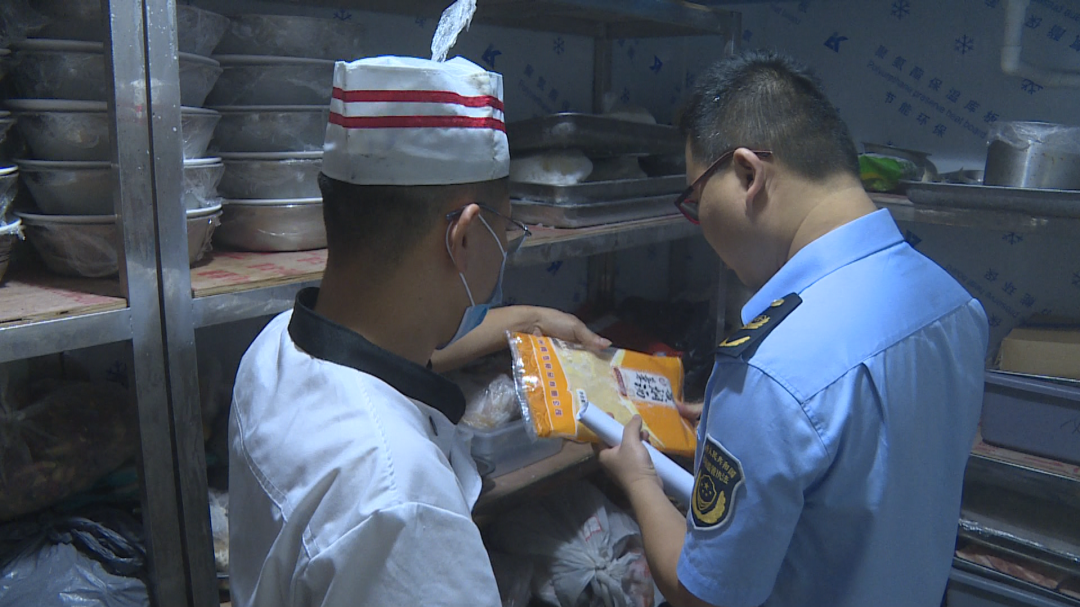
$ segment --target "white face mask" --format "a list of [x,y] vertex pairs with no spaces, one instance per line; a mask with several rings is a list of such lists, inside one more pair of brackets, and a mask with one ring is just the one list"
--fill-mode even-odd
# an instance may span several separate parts
[[[486,302],[477,304],[463,273],[459,272],[459,276],[465,288],[470,304],[465,310],[457,331],[450,341],[439,348],[444,348],[455,342],[480,325],[490,308],[500,305],[502,300],[502,282],[507,258],[507,254],[498,237],[483,217],[477,214],[477,216],[495,240],[502,255],[502,260],[497,282],[490,296]],[[446,236],[446,248],[451,257],[452,261],[455,261],[449,245],[449,237],[450,227],[448,226]]]

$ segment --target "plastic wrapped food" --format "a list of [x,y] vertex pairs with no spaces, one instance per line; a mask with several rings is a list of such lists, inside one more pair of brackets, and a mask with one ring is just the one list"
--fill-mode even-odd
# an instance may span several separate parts
[[227,492],[209,489],[208,498],[216,571],[227,574],[229,567],[229,537],[228,514],[229,496]]
[[42,382],[20,391],[8,389],[6,377],[0,377],[0,511],[0,520],[6,520],[55,504],[67,497],[86,489],[134,455],[138,436],[137,418],[134,403],[127,391],[116,383]]
[[680,414],[675,404],[683,399],[683,366],[678,358],[649,355],[622,349],[609,349],[598,355],[578,346],[552,338],[513,332],[509,337],[514,360],[515,383],[523,416],[537,438],[556,437],[598,442],[595,435],[575,420],[583,401],[599,407],[624,425],[636,414],[640,415],[654,447],[668,453],[689,457],[694,455],[696,444],[695,430]]
[[538,153],[511,159],[510,168],[510,181],[516,182],[558,186],[568,186],[583,182],[593,171],[593,162],[579,150],[572,149]]

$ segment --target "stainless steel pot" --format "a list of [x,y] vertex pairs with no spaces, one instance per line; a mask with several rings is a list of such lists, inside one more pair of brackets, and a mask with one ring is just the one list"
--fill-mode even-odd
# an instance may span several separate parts
[[984,183],[988,185],[1044,189],[1080,189],[1080,127],[1041,122],[1005,122],[991,132],[986,161]]

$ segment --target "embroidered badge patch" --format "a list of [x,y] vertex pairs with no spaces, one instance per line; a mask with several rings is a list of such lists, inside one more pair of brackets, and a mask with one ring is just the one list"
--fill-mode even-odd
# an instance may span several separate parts
[[710,436],[706,436],[700,463],[697,470],[691,508],[693,521],[696,528],[709,529],[722,525],[730,516],[733,509],[737,489],[743,483],[744,477],[741,462]]

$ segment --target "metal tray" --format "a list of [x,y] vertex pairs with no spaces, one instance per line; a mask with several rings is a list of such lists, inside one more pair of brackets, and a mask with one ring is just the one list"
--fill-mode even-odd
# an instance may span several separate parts
[[669,203],[673,203],[674,199],[686,186],[685,176],[667,176],[640,179],[588,182],[567,186],[559,186],[514,182],[509,185],[511,198],[556,205],[576,205],[665,196],[670,198]]
[[906,194],[913,203],[931,206],[960,207],[988,210],[1007,211],[1065,217],[1080,218],[1080,190],[1035,189],[971,184],[931,183],[908,181],[900,181],[906,188]]
[[560,113],[511,123],[506,127],[511,154],[535,151],[572,148],[579,149],[587,156],[597,158],[633,154],[645,155],[683,153],[686,141],[675,127],[664,125],[646,124],[598,115],[575,113]]
[[669,195],[576,205],[559,205],[519,200],[511,200],[513,218],[529,224],[538,224],[560,228],[578,228],[637,220],[674,214],[677,213]]

